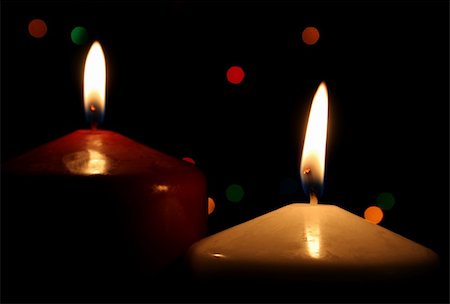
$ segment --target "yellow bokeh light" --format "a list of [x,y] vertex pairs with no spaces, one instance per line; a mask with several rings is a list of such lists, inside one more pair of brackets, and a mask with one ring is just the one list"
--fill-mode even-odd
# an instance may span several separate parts
[[383,218],[383,213],[382,209],[377,206],[371,206],[367,208],[364,213],[364,216],[366,220],[375,224],[376,224],[380,223]]

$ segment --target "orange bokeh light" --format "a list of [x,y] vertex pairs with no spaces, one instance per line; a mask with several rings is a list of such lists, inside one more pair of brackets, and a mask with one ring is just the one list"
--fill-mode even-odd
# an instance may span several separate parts
[[304,43],[308,45],[312,45],[316,44],[320,37],[318,29],[314,27],[306,27],[302,33],[302,39]]
[[215,204],[214,200],[210,197],[208,197],[208,215],[209,215],[213,212],[215,208]]
[[364,213],[364,216],[366,220],[375,224],[378,224],[383,218],[383,213],[382,209],[377,206],[371,206],[367,208]]
[[35,19],[31,21],[28,26],[28,30],[31,36],[35,38],[41,38],[45,36],[47,32],[47,26],[45,22],[43,20],[39,19]]

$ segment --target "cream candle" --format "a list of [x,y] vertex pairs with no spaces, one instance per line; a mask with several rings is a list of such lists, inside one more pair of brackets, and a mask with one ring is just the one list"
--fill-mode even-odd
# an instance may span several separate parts
[[424,275],[431,272],[438,262],[437,255],[429,249],[334,205],[317,205],[296,203],[289,205],[218,233],[202,240],[192,246],[189,253],[189,263],[194,275],[199,278],[263,278],[311,281],[377,279],[400,279]]
[[326,85],[322,83],[315,94],[312,104],[304,143],[300,170],[304,189],[310,196],[310,204],[291,204],[198,241],[190,248],[187,258],[190,269],[196,278],[249,278],[292,279],[300,281],[325,281],[336,282],[344,280],[358,281],[362,280],[383,279],[392,280],[418,277],[432,273],[439,261],[438,256],[431,250],[389,230],[372,223],[337,206],[317,203],[321,193],[324,176],[328,107],[328,95]]

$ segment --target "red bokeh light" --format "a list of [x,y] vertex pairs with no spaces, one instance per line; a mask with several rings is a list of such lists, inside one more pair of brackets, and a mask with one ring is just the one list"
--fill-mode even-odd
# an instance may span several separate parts
[[192,158],[188,157],[183,157],[182,160],[190,163],[195,164],[195,162]]
[[234,84],[238,84],[241,83],[244,78],[245,74],[242,68],[238,66],[233,66],[229,68],[227,72],[227,79],[230,83]]
[[32,36],[35,38],[41,38],[46,35],[47,31],[47,26],[45,22],[43,20],[39,19],[35,19],[31,21],[28,26],[28,30],[31,36]]

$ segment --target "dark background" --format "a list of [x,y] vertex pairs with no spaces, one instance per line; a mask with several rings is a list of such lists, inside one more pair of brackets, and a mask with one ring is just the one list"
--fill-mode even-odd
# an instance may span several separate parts
[[[380,225],[428,247],[440,255],[442,262],[442,285],[428,300],[448,302],[449,214],[448,143],[449,65],[449,5],[447,1],[355,2],[258,1],[243,2],[127,1],[45,2],[1,1],[1,157],[2,163],[30,149],[86,126],[82,103],[82,69],[87,52],[93,40],[100,40],[107,58],[108,80],[105,121],[101,128],[113,130],[178,158],[192,156],[207,178],[209,195],[215,199],[216,209],[209,217],[209,233],[214,233],[292,202],[308,200],[301,187],[293,194],[280,192],[280,183],[289,178],[299,183],[298,165],[309,109],[315,90],[321,81],[327,81],[330,99],[326,183],[321,201],[332,203],[361,216],[381,192],[391,192],[397,200],[395,206],[387,212]],[[45,37],[36,40],[27,33],[28,22],[39,17],[47,23],[48,31]],[[237,86],[226,82],[226,70],[233,65],[240,65],[246,73],[244,81]],[[317,44],[309,46],[302,42],[301,33],[306,26],[316,26],[321,34]],[[70,33],[75,26],[84,26],[89,32],[89,42],[80,46],[71,42]],[[246,193],[242,201],[235,203],[228,201],[224,191],[231,184],[240,184]]]

